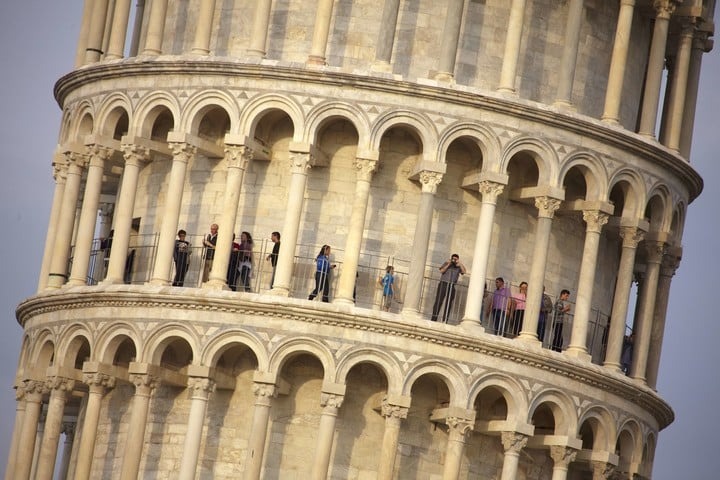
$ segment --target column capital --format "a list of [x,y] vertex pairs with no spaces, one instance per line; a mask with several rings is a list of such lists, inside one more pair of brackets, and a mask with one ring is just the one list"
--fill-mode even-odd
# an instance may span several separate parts
[[68,173],[78,173],[88,165],[89,161],[89,154],[71,151],[65,154],[66,159],[67,163]]
[[253,160],[254,152],[250,147],[243,145],[234,145],[226,144],[224,149],[225,157],[228,168],[238,168],[245,171],[249,163],[249,162]]
[[257,397],[272,398],[276,398],[278,394],[278,389],[276,385],[267,383],[257,382],[253,382],[252,388],[253,394]]
[[593,479],[610,479],[614,472],[615,472],[616,466],[610,463],[601,461],[592,461],[590,462],[593,472]]
[[501,433],[501,439],[504,450],[506,452],[510,451],[515,453],[519,453],[526,445],[529,439],[528,435],[513,431],[505,431]]
[[356,158],[354,162],[354,166],[356,170],[357,176],[357,180],[361,181],[365,181],[369,182],[372,178],[373,174],[377,169],[378,161],[373,159],[360,158]]
[[135,374],[130,374],[129,377],[130,382],[135,386],[136,390],[136,394],[141,393],[145,393],[149,395],[158,385],[160,382],[159,378],[153,375],[147,374],[142,374],[139,373]]
[[22,384],[20,384],[15,387],[15,398],[18,402],[22,400],[24,400],[26,393],[25,386]]
[[670,249],[666,249],[661,262],[660,276],[670,277],[674,276],[675,273],[680,264],[682,257],[676,253],[671,252]]
[[64,393],[69,393],[74,389],[76,380],[60,376],[52,376],[45,379],[47,391],[56,391]]
[[386,418],[402,419],[406,419],[410,408],[402,406],[389,403],[385,398],[381,405],[381,415]]
[[676,0],[654,0],[653,5],[657,18],[670,19],[675,10],[677,5]]
[[554,445],[550,447],[550,455],[555,465],[567,469],[570,463],[574,461],[577,455],[578,450],[570,447],[564,446]]
[[76,423],[72,422],[63,422],[61,426],[61,433],[65,434],[65,435],[70,439],[74,438],[76,427]]
[[168,146],[172,152],[173,157],[173,161],[178,161],[184,163],[188,163],[190,159],[194,156],[197,150],[195,146],[190,144],[186,142],[168,142]]
[[147,160],[149,158],[150,152],[149,148],[141,146],[134,144],[122,144],[121,147],[126,164],[133,164],[137,166],[142,162]]
[[113,388],[116,383],[116,377],[104,373],[98,372],[93,372],[91,373],[83,373],[83,382],[91,388],[95,387],[104,388]]
[[636,0],[621,0],[620,3],[621,6],[627,6],[634,7],[636,4]]
[[188,377],[187,388],[191,391],[191,395],[193,398],[197,397],[207,399],[211,393],[215,392],[216,388],[216,383],[213,379],[206,377]]
[[497,202],[497,198],[501,195],[504,189],[505,185],[500,183],[487,180],[483,180],[479,182],[479,192],[481,193],[483,202],[487,202],[495,204]]
[[53,171],[53,176],[56,182],[66,181],[66,178],[68,165],[67,164],[67,160],[63,158],[63,161],[55,161],[52,163]]
[[419,173],[419,179],[422,186],[422,193],[429,193],[434,194],[437,192],[437,188],[443,177],[443,174],[440,172],[425,170]]
[[647,263],[660,264],[662,260],[665,253],[666,243],[661,241],[645,241],[644,247],[647,254]]
[[321,396],[320,403],[322,407],[326,407],[338,409],[340,408],[344,399],[344,395],[341,395],[333,393],[321,392]]
[[95,166],[102,167],[104,162],[109,159],[112,154],[114,150],[108,147],[98,144],[90,144],[86,146],[86,153],[89,158],[89,162],[90,166]]
[[446,423],[451,432],[454,432],[464,438],[473,430],[474,420],[456,416],[447,416],[446,419]]
[[553,218],[555,213],[559,208],[562,200],[547,196],[540,196],[534,198],[535,202],[535,206],[538,210],[538,217],[543,218]]
[[622,246],[625,248],[631,248],[635,249],[644,238],[645,236],[645,231],[635,226],[624,226],[620,228],[620,236],[623,240]]
[[306,174],[308,170],[312,167],[312,160],[310,152],[300,152],[290,151],[289,156],[291,171],[294,174]]
[[24,396],[26,400],[33,401],[40,401],[43,395],[47,394],[48,390],[45,381],[41,380],[28,379],[23,381],[22,388],[24,392]]
[[586,231],[589,232],[600,233],[603,227],[608,221],[609,215],[599,210],[583,210],[583,219],[586,223]]

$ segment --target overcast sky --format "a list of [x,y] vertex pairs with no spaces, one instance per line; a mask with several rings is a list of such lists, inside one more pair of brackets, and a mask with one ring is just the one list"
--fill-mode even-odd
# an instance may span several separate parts
[[[0,466],[5,464],[14,422],[15,400],[13,386],[22,332],[15,319],[15,309],[18,303],[35,292],[54,186],[51,164],[60,124],[60,110],[52,95],[53,85],[58,78],[72,69],[83,0],[0,0],[0,164],[4,168],[0,180],[0,225],[7,227],[0,243],[0,264],[3,274],[0,302],[2,317],[0,342]],[[704,58],[691,163],[705,179],[705,191],[690,207],[685,226],[683,261],[673,281],[658,389],[676,412],[676,421],[660,434],[653,475],[654,480],[701,479],[718,478],[717,453],[717,428],[720,424],[720,319],[715,311],[716,282],[720,265],[718,213],[720,202],[720,132],[717,116],[720,111],[720,54],[713,52]]]

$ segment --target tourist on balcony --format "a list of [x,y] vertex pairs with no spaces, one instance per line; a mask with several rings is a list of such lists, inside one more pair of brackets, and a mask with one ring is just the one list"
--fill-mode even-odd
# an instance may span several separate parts
[[205,248],[205,261],[203,271],[202,281],[207,283],[210,271],[212,267],[217,239],[218,225],[213,223],[210,227],[210,233],[206,235],[203,241],[203,245]]
[[508,315],[512,305],[512,297],[510,289],[505,286],[504,279],[500,277],[495,278],[496,289],[493,293],[490,314],[492,319],[493,331],[496,335],[503,335],[506,331],[509,320]]
[[175,274],[172,286],[183,286],[185,276],[188,270],[189,264],[189,256],[191,253],[191,245],[186,239],[186,231],[182,229],[177,234],[178,238],[175,242],[173,254],[173,258],[175,266]]
[[552,312],[553,308],[553,304],[552,300],[545,290],[545,286],[543,286],[543,292],[540,311],[538,322],[537,331],[537,336],[541,343],[544,342],[545,333],[546,329],[546,323]]
[[253,242],[251,234],[246,231],[241,232],[239,254],[239,262],[238,269],[240,273],[240,280],[244,291],[248,292],[251,290],[250,286],[250,282],[252,270],[253,250]]
[[563,326],[565,315],[569,313],[571,307],[568,301],[570,291],[564,288],[561,292],[559,297],[555,304],[554,309],[555,312],[551,347],[553,351],[561,352],[563,345]]
[[336,268],[336,264],[330,264],[330,259],[331,247],[328,245],[323,245],[316,258],[315,287],[307,299],[312,300],[322,291],[322,302],[329,302],[329,296],[330,270]]
[[381,306],[383,311],[389,311],[394,294],[394,267],[389,264],[386,268],[386,272],[384,276],[380,278],[379,282],[383,289],[383,293],[382,302]]
[[227,274],[227,284],[231,290],[236,291],[238,283],[240,258],[240,244],[235,241],[236,237],[233,232],[233,238]]
[[452,254],[450,260],[446,261],[439,269],[441,273],[440,281],[437,290],[431,318],[432,322],[437,320],[444,301],[443,316],[442,322],[446,323],[455,297],[455,287],[460,275],[466,273],[466,267],[460,262],[458,254]]
[[272,270],[270,285],[270,289],[273,289],[274,279],[278,256],[280,248],[280,238],[281,236],[279,232],[276,231],[271,233],[271,240],[274,245],[271,253],[267,256],[266,260],[271,262]]
[[512,309],[513,308],[511,331],[513,336],[517,336],[521,331],[525,312],[527,292],[528,286],[527,282],[524,281],[519,284],[519,291],[513,295]]

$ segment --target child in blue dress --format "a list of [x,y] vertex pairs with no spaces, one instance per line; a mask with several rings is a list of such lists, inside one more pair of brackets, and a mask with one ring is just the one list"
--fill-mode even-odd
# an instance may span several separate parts
[[379,283],[383,287],[382,310],[385,311],[389,311],[394,294],[394,275],[394,270],[393,266],[386,266],[386,271],[385,275],[381,278]]

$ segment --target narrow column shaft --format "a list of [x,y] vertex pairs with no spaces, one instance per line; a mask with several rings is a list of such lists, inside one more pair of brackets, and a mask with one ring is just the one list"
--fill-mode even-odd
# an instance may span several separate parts
[[90,28],[90,24],[92,20],[92,11],[96,2],[92,0],[84,0],[83,10],[81,24],[76,51],[74,67],[77,68],[84,64]]
[[63,444],[63,452],[58,472],[57,478],[62,479],[67,479],[68,477],[70,463],[75,435],[75,424],[66,422],[62,424],[61,433],[65,435],[65,440]]
[[215,0],[201,0],[199,13],[196,22],[196,28],[194,42],[192,50],[192,54],[207,55],[211,52],[209,48],[212,30],[215,7]]
[[675,7],[674,0],[660,0],[655,2],[656,16],[650,52],[648,61],[639,130],[639,134],[649,137],[655,136],[658,109],[664,64],[669,22],[670,17]]
[[472,422],[466,419],[449,417],[446,422],[449,428],[449,432],[445,455],[445,462],[442,479],[445,480],[457,480],[459,474],[466,441],[468,433],[472,430]]
[[505,46],[498,90],[509,93],[516,92],[515,83],[519,58],[526,4],[526,0],[512,0],[505,42]]
[[503,190],[504,185],[488,181],[481,181],[479,187],[482,197],[481,207],[476,236],[469,284],[464,316],[461,325],[467,327],[482,328],[480,318],[484,293],[486,288],[485,281],[494,221],[497,199]]
[[611,463],[600,461],[591,461],[592,475],[592,480],[607,480],[615,477],[610,477],[614,472],[616,467]]
[[582,22],[583,4],[583,0],[570,0],[568,10],[568,17],[566,27],[563,53],[560,66],[558,89],[556,100],[556,104],[565,105],[567,106],[572,105],[572,92],[575,74],[580,36],[580,31]]
[[552,480],[566,480],[568,471],[569,465],[575,458],[577,454],[577,450],[568,447],[560,446],[550,446],[550,455],[554,463],[553,465]]
[[256,398],[254,407],[253,416],[248,443],[248,450],[246,462],[247,466],[245,480],[259,480],[263,465],[264,452],[269,418],[272,401],[277,395],[277,389],[275,385],[256,382],[253,385],[253,392]]
[[129,18],[130,8],[130,0],[115,0],[115,5],[113,19],[110,34],[108,50],[105,58],[108,60],[123,58]]
[[49,273],[47,288],[56,289],[61,287],[67,279],[67,269],[72,236],[74,228],[77,205],[82,175],[82,170],[86,161],[85,156],[81,154],[71,153],[68,155],[68,163],[67,180],[64,192],[61,210]]
[[101,406],[101,402],[107,388],[112,388],[115,384],[115,377],[99,374],[84,374],[84,382],[89,385],[89,389],[80,439],[80,446],[77,457],[75,469],[75,475],[74,480],[89,480],[91,477],[91,470]]
[[54,170],[55,186],[47,233],[38,284],[38,293],[47,287],[48,280],[48,276],[52,259],[52,254],[55,242],[66,182],[66,175],[67,165],[60,163],[53,163]]
[[22,431],[24,418],[26,407],[25,392],[22,385],[18,385],[16,388],[16,410],[12,436],[5,473],[5,480],[15,480],[15,466],[18,448]]
[[684,158],[689,159],[690,157],[694,126],[701,69],[703,53],[708,43],[707,36],[707,32],[696,33],[696,37],[693,42],[688,77],[688,84],[683,113],[684,118],[682,122],[680,144],[680,153]]
[[420,179],[422,186],[422,191],[413,242],[414,247],[412,251],[404,302],[403,313],[414,315],[419,314],[420,301],[427,257],[427,253],[432,223],[434,196],[442,177],[442,173],[425,171],[421,173]]
[[648,386],[654,389],[657,387],[657,383],[664,333],[668,303],[672,278],[679,264],[681,253],[681,247],[675,247],[673,248],[668,248],[668,253],[664,256],[660,269],[657,290],[657,294],[651,333],[646,372]]
[[142,53],[146,55],[158,55],[162,53],[162,43],[167,10],[168,0],[153,0],[150,4],[150,14],[145,41],[145,47]]
[[376,46],[376,52],[375,61],[376,65],[389,66],[391,60],[395,37],[400,0],[386,0],[384,3],[382,18],[380,25],[380,30],[378,34],[378,40]]
[[35,478],[35,480],[51,480],[54,474],[59,440],[62,428],[63,414],[68,393],[74,388],[74,381],[62,378],[55,378],[48,382],[52,384],[45,426],[45,430],[40,448],[40,453]]
[[382,447],[379,452],[380,456],[378,468],[377,480],[391,480],[394,478],[395,462],[399,440],[400,429],[402,420],[407,418],[408,408],[390,404],[386,401],[383,401],[382,408],[382,414],[385,419],[385,423],[382,443]]
[[635,0],[621,0],[612,54],[605,99],[604,112],[602,116],[602,120],[616,125],[619,121],[619,113],[630,42],[632,23],[634,12]]
[[266,48],[268,31],[272,0],[257,0],[255,3],[255,10],[249,48],[246,50],[249,56],[264,58],[266,54]]
[[323,408],[319,424],[317,438],[317,444],[310,478],[313,480],[326,480],[327,478],[330,459],[333,443],[335,426],[338,412],[343,400],[343,395],[321,393],[321,404]]
[[120,476],[120,480],[136,480],[138,476],[140,463],[144,444],[145,431],[150,399],[152,393],[157,383],[156,379],[148,375],[133,375],[132,380],[135,385],[135,393],[132,400],[132,407],[128,428]]
[[29,480],[34,456],[37,430],[42,407],[42,399],[45,389],[44,382],[34,381],[26,381],[24,384],[26,405],[20,438],[18,443],[17,454],[15,461],[15,468],[13,480]]
[[502,432],[501,436],[504,452],[501,480],[515,480],[517,477],[517,473],[519,461],[519,455],[521,451],[527,443],[529,437],[526,435],[510,431],[512,432]]
[[325,51],[326,51],[334,0],[318,0],[311,50],[310,54],[307,61],[308,65],[326,65]]
[[137,0],[135,11],[135,18],[133,26],[129,55],[131,57],[137,56],[140,46],[140,39],[142,28],[145,11],[145,0]]
[[455,63],[457,55],[457,50],[462,22],[464,0],[451,0],[447,2],[446,15],[441,44],[438,66],[438,71],[435,78],[446,81],[451,80],[454,76]]
[[88,152],[90,157],[80,218],[77,234],[77,239],[74,250],[72,267],[68,284],[73,285],[87,285],[87,280],[90,255],[97,220],[105,160],[110,157],[111,151],[104,147],[95,145],[90,147]]
[[249,163],[252,159],[252,150],[244,146],[238,145],[227,145],[225,151],[225,160],[227,164],[227,173],[223,208],[219,226],[218,236],[214,255],[212,268],[208,279],[207,286],[213,288],[224,288],[227,281],[227,271],[231,255],[233,238],[233,228],[236,223],[239,197],[241,192],[243,177]]
[[336,302],[341,303],[352,304],[354,300],[354,295],[359,258],[365,224],[366,214],[372,175],[378,161],[358,158],[355,163],[357,175],[355,194],[345,246],[345,254],[336,295]]
[[532,260],[522,330],[519,338],[531,342],[544,340],[537,338],[538,323],[544,290],[544,283],[547,260],[547,255],[554,214],[560,206],[560,200],[544,196],[535,198],[535,205],[538,210],[538,214]]
[[599,211],[583,211],[583,217],[587,225],[584,246],[583,254],[579,276],[574,318],[570,343],[567,350],[568,354],[579,357],[589,359],[587,348],[587,336],[590,314],[600,236],[602,227],[608,220],[608,215]]
[[188,387],[192,391],[190,411],[187,426],[187,431],[185,437],[184,448],[178,480],[194,480],[196,477],[196,473],[202,437],[203,426],[205,419],[207,407],[208,397],[215,389],[215,385],[214,381],[208,378],[190,378],[188,382]]
[[159,285],[169,285],[173,254],[174,244],[179,219],[186,174],[190,158],[195,155],[196,148],[186,143],[170,143],[173,153],[173,158],[163,212],[162,222],[159,236],[157,253],[150,284]]
[[86,47],[84,64],[87,64],[99,61],[103,52],[102,47],[109,0],[94,0]]
[[667,125],[666,132],[667,137],[666,146],[674,151],[679,152],[686,97],[687,92],[692,45],[694,29],[694,25],[686,25],[683,30],[680,36],[680,43],[674,65],[673,81],[673,85],[670,91],[669,108],[667,116]]
[[140,167],[140,163],[148,157],[149,152],[145,149],[139,148],[133,145],[123,145],[123,149],[125,161],[120,192],[115,211],[115,224],[113,242],[106,276],[104,284],[122,283],[124,279],[124,274],[130,235]]
[[615,289],[611,317],[610,328],[605,358],[604,366],[616,371],[621,371],[621,357],[630,292],[632,286],[635,258],[638,245],[645,233],[636,227],[621,227],[620,235],[623,239],[622,250]]
[[645,382],[649,345],[651,336],[653,319],[657,295],[657,289],[660,266],[665,246],[664,242],[650,241],[645,241],[648,252],[646,273],[644,280],[641,285],[639,297],[639,303],[635,325],[635,335],[632,362],[630,373],[631,378]]
[[283,239],[278,256],[272,292],[285,297],[289,294],[300,221],[303,207],[304,195],[307,179],[307,171],[310,167],[311,162],[310,153],[292,152],[290,154],[292,172],[288,194],[288,199],[282,234]]

